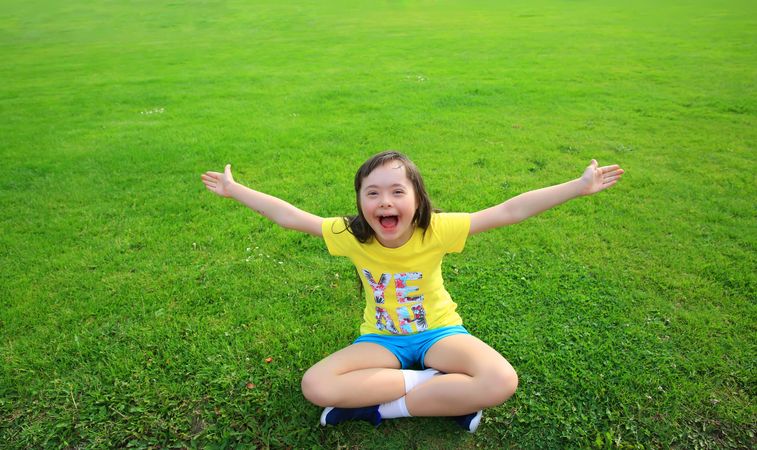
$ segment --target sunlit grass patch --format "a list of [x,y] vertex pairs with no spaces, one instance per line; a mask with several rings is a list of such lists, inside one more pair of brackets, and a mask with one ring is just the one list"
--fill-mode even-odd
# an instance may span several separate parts
[[[0,51],[6,64],[0,72],[0,155],[7,171],[0,183],[0,440],[2,448],[111,447],[483,448],[750,448],[755,446],[755,224],[754,7],[748,2],[653,3],[587,2],[395,2],[361,5],[343,2],[82,3],[41,1],[7,3],[0,14]],[[324,429],[317,425],[320,412],[299,393],[300,376],[311,364],[354,340],[363,311],[353,267],[346,260],[330,257],[319,240],[276,228],[237,204],[213,197],[200,184],[199,173],[232,163],[238,180],[324,217],[353,213],[352,177],[359,164],[373,153],[390,148],[404,151],[419,165],[436,206],[446,211],[476,211],[524,191],[576,178],[591,159],[623,165],[627,172],[619,186],[596,197],[580,199],[518,225],[471,238],[464,253],[446,259],[445,281],[471,331],[504,354],[520,374],[520,388],[510,402],[487,411],[476,435],[464,434],[446,419],[389,420],[378,429],[359,423]]]

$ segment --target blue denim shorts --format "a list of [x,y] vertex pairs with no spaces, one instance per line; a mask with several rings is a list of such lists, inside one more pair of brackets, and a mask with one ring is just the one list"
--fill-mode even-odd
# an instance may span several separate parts
[[419,333],[404,335],[363,334],[352,343],[370,342],[378,344],[389,350],[399,361],[403,369],[409,368],[419,364],[422,369],[425,369],[424,359],[427,351],[437,342],[445,337],[458,334],[469,334],[467,330],[461,325],[456,325],[427,330]]

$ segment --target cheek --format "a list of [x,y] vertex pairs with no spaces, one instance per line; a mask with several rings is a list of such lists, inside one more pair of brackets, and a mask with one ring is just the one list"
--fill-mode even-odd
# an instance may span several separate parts
[[366,199],[362,199],[360,203],[360,208],[363,215],[367,218],[371,217],[372,216],[371,211],[374,209],[370,201]]
[[414,219],[416,218],[414,217],[418,214],[419,208],[418,210],[419,206],[417,203],[414,205],[413,206],[411,216],[411,220]]

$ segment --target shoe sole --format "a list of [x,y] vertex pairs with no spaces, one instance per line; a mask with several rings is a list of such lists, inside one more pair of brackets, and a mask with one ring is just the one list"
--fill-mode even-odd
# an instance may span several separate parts
[[479,410],[478,412],[471,421],[470,423],[468,432],[471,433],[475,433],[479,425],[482,418],[482,410]]
[[327,425],[326,420],[328,413],[332,411],[335,407],[325,407],[323,411],[320,418],[320,424],[321,426],[325,426]]

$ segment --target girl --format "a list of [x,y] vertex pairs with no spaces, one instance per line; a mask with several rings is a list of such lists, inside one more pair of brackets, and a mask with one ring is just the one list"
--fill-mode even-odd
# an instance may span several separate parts
[[[321,360],[305,373],[302,380],[302,392],[309,401],[324,408],[320,423],[335,425],[345,420],[360,419],[378,425],[382,419],[413,416],[451,416],[469,432],[476,431],[483,409],[501,404],[513,395],[518,385],[518,376],[507,360],[491,347],[466,331],[441,278],[441,261],[446,252],[462,252],[467,236],[519,222],[576,197],[597,193],[614,185],[624,172],[618,165],[600,167],[593,159],[580,178],[558,185],[524,193],[495,206],[473,213],[438,213],[433,209],[417,167],[402,153],[386,151],[372,157],[361,166],[355,177],[357,215],[344,218],[323,218],[301,210],[282,200],[248,188],[234,181],[229,164],[223,173],[206,172],[201,179],[209,190],[223,197],[233,198],[283,227],[322,237],[331,255],[349,257],[355,265],[367,297],[360,337],[351,345]],[[417,365],[426,370],[408,370]]]

